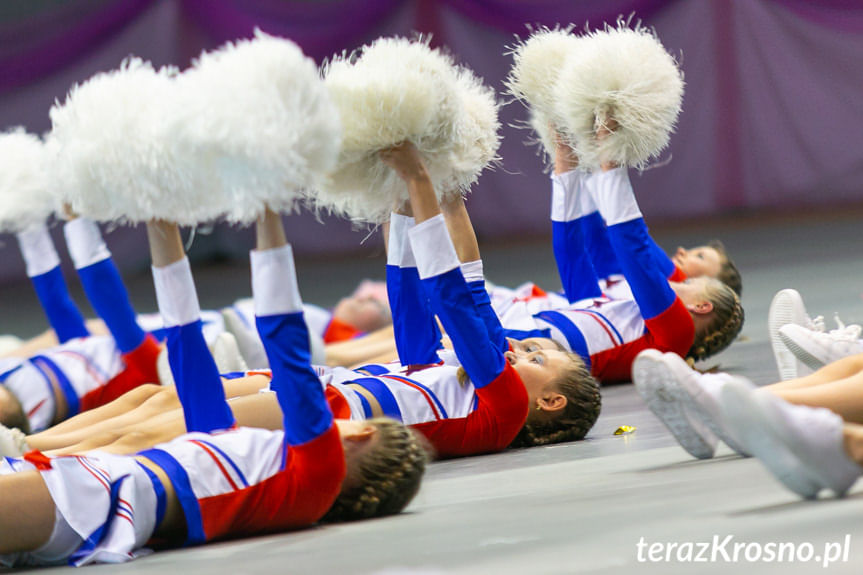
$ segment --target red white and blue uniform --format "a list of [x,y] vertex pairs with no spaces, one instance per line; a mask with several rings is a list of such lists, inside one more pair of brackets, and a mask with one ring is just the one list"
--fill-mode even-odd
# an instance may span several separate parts
[[[346,470],[340,438],[316,375],[309,364],[308,337],[301,310],[290,246],[252,254],[253,284],[257,305],[257,324],[268,353],[273,375],[272,385],[284,416],[284,431],[238,428],[228,407],[218,373],[201,332],[200,313],[187,258],[154,272],[158,303],[165,320],[170,362],[189,433],[138,454],[159,466],[168,475],[185,517],[188,546],[224,537],[283,530],[311,524],[324,515],[338,495]],[[22,460],[7,460],[5,472],[39,468],[66,524],[83,539],[79,548],[68,558],[71,564],[79,565],[96,561],[117,562],[133,558],[157,529],[166,505],[164,486],[155,474],[133,458],[95,452],[85,457],[48,458],[38,452],[27,453]],[[77,497],[71,498],[65,485],[76,485]],[[32,556],[11,558],[20,563],[34,560]]]
[[[688,311],[667,283],[674,266],[651,239],[639,209],[625,167],[588,176],[579,171],[553,176],[552,217],[554,251],[565,293],[570,304],[564,308],[550,298],[530,298],[525,301],[512,300],[496,307],[505,328],[539,335],[543,333],[580,355],[590,364],[591,373],[603,382],[629,381],[632,361],[641,350],[651,348],[686,355],[694,340],[694,324]],[[602,293],[598,277],[613,277],[617,272],[624,276],[631,290],[632,298],[614,299]]]
[[157,381],[156,361],[159,351],[156,341],[138,326],[125,289],[97,227],[93,222],[80,218],[66,223],[64,230],[68,247],[86,295],[111,332],[111,336],[92,336],[86,327],[83,317],[70,296],[60,268],[59,258],[47,229],[42,226],[18,234],[19,243],[29,276],[48,320],[57,335],[60,344],[28,359],[0,361],[0,384],[6,385],[22,404],[33,431],[45,429],[56,421],[56,392],[62,393],[67,407],[67,417],[107,403],[140,384]]
[[[517,373],[504,359],[503,352],[507,347],[502,328],[492,310],[481,277],[467,283],[442,218],[438,217],[414,227],[413,219],[393,214],[390,227],[388,270],[388,288],[400,361],[387,364],[369,364],[356,369],[316,367],[320,383],[336,418],[362,420],[373,417],[372,407],[365,395],[352,386],[358,386],[376,399],[384,414],[416,429],[429,439],[439,457],[456,457],[502,450],[509,445],[523,426],[527,415],[527,393]],[[437,314],[453,342],[454,354],[440,351],[439,333],[433,314]],[[475,303],[472,283],[486,298],[485,309]],[[458,380],[459,367],[463,367],[469,378],[463,385]],[[439,353],[447,358],[442,362]]]

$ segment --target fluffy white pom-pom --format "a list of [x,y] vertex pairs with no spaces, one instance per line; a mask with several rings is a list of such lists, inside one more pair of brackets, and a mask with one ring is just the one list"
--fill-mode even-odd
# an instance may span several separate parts
[[557,115],[555,104],[556,95],[555,86],[568,58],[579,51],[582,38],[572,34],[571,26],[563,29],[559,28],[551,29],[543,28],[536,31],[526,40],[511,48],[514,63],[506,82],[508,92],[530,108],[530,126],[534,130],[543,149],[547,160],[551,161],[554,156],[554,142],[551,131],[551,126],[562,126],[563,122]]
[[256,30],[254,39],[230,43],[213,52],[203,54],[178,80],[186,118],[178,130],[178,138],[198,153],[202,164],[211,168],[225,194],[226,203],[223,207],[229,220],[244,223],[253,222],[266,205],[275,210],[290,210],[300,189],[319,185],[323,176],[335,167],[341,140],[341,126],[338,113],[319,75],[316,65],[291,41],[271,36]]
[[514,62],[506,83],[509,93],[526,104],[539,113],[549,117],[554,113],[555,85],[562,69],[571,55],[578,52],[581,38],[570,33],[570,28],[562,29],[551,29],[543,28],[535,32],[525,41],[514,46],[511,50]]
[[26,133],[23,128],[17,128],[0,134],[0,232],[20,232],[32,225],[42,223],[54,211],[56,204],[49,188],[48,167],[44,145],[38,136]]
[[[609,28],[586,36],[578,51],[569,58],[555,89],[556,116],[564,119],[565,131],[573,142],[582,166],[595,169],[602,161],[641,168],[667,146],[670,134],[675,126],[681,107],[683,88],[682,74],[675,60],[664,48],[653,32],[640,26],[631,29],[621,22],[616,28]],[[597,140],[595,133],[599,127],[610,128],[611,134]]]
[[356,221],[377,222],[384,221],[395,203],[407,199],[407,190],[402,180],[378,158],[378,152],[406,140],[415,144],[427,163],[436,191],[453,175],[447,162],[439,158],[447,158],[454,146],[454,121],[460,106],[455,87],[455,69],[449,57],[429,47],[427,42],[395,38],[382,38],[363,48],[359,55],[338,57],[328,64],[325,71],[325,82],[341,114],[343,127],[343,144],[337,167],[328,182],[316,190],[316,201],[319,205],[348,215]]
[[157,218],[168,219],[188,226],[219,216],[209,198],[213,192],[201,183],[207,180],[186,148],[174,137],[175,115],[173,69],[154,70],[150,63],[134,58],[125,62],[118,70],[97,74],[82,84],[73,86],[63,104],[56,103],[50,111],[52,129],[47,142],[53,156],[55,187],[62,201],[68,202],[76,213],[101,221],[124,221],[139,222]]
[[455,135],[455,147],[449,158],[450,168],[452,172],[451,181],[444,183],[438,195],[442,196],[452,192],[458,193],[467,192],[472,184],[476,182],[481,172],[492,163],[499,160],[497,153],[500,143],[498,112],[498,106],[493,89],[484,85],[480,79],[468,68],[460,68],[457,77],[456,87],[461,107],[454,129]]

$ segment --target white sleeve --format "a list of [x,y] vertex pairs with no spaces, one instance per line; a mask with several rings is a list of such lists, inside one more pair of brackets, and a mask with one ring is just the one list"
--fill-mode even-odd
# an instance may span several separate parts
[[642,218],[626,168],[622,167],[605,172],[597,172],[588,180],[588,188],[599,211],[608,226]]
[[188,257],[164,267],[152,267],[157,302],[165,327],[172,327],[190,324],[200,319],[200,308]]
[[262,250],[255,250],[251,252],[252,285],[256,316],[264,316],[292,313],[302,311],[302,301],[300,296],[292,251],[292,247],[288,244],[277,248]]
[[80,269],[109,258],[111,254],[104,241],[96,223],[88,219],[80,217],[66,223],[63,228],[68,250],[76,269]]
[[551,220],[561,222],[573,221],[597,210],[593,200],[586,188],[585,183],[587,176],[583,170],[573,170],[565,173],[552,175],[552,187]]
[[417,263],[418,272],[421,279],[437,276],[459,267],[460,263],[453,244],[448,232],[443,215],[440,214],[419,224],[409,230],[410,243]]

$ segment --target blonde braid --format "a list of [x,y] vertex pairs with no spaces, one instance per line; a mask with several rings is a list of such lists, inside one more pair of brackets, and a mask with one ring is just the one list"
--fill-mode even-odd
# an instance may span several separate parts
[[715,279],[705,290],[714,306],[714,320],[708,328],[707,333],[701,336],[696,336],[696,340],[687,355],[692,360],[699,361],[718,353],[730,345],[742,329],[745,318],[745,314],[739,298],[731,288]]
[[410,502],[417,492],[429,457],[424,441],[417,433],[398,422],[387,418],[375,418],[367,422],[377,427],[378,437],[370,452],[363,455],[358,467],[356,485],[344,489],[322,521],[347,521],[388,515],[399,513]]

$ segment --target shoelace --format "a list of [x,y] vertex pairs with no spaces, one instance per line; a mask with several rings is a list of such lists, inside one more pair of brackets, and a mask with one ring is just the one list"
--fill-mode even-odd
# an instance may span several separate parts
[[823,315],[820,315],[814,318],[808,318],[806,327],[811,330],[822,333],[826,331]]
[[851,324],[847,326],[842,322],[837,313],[834,315],[834,319],[837,324],[838,328],[830,331],[829,333],[835,340],[855,341],[859,339],[863,328],[857,324]]

